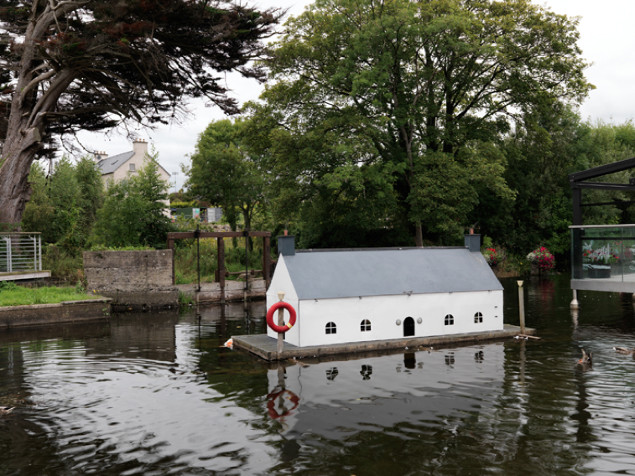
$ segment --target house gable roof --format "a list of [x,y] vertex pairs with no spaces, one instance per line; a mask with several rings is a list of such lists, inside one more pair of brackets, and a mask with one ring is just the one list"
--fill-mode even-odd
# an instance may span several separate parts
[[[130,159],[134,156],[134,151],[129,151],[110,157],[104,158],[97,162],[97,165],[102,175],[105,175],[113,173],[122,166]],[[162,166],[157,162],[158,166],[168,177],[172,175]]]
[[99,161],[97,164],[102,174],[102,175],[109,174],[113,173],[134,155],[134,151],[129,151],[110,157],[105,158]]
[[322,299],[390,295],[503,290],[502,286],[490,268],[482,254],[459,247],[455,248],[415,248],[360,250],[296,251],[295,255],[280,256],[285,263],[299,299]]

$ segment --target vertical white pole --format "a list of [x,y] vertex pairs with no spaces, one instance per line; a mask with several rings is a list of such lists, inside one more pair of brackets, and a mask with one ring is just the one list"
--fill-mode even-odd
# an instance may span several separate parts
[[573,298],[570,304],[570,309],[573,310],[578,310],[579,308],[579,303],[577,299],[577,290],[575,289],[573,289]]
[[34,271],[39,271],[37,264],[37,255],[38,257],[37,248],[37,237],[34,235],[30,237],[32,243],[33,251],[33,260],[34,258],[33,267]]
[[525,321],[524,298],[523,283],[522,279],[517,281],[518,286],[519,306],[520,330],[521,334],[525,334]]
[[7,243],[7,264],[8,270],[7,268],[8,273],[13,271],[13,264],[12,259],[13,261],[12,252],[12,245],[13,247],[11,235],[10,237],[5,238],[5,239]]
[[[277,350],[279,360],[280,356],[283,350],[283,346],[284,340],[283,341],[284,334],[279,332],[277,339]],[[280,326],[284,326],[284,308],[280,308],[278,311],[278,320],[277,324]],[[279,301],[283,301],[285,294],[284,292],[278,292]]]

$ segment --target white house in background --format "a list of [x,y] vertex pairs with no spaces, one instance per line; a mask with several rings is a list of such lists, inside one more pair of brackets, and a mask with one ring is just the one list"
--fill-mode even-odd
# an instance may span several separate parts
[[[107,156],[105,152],[99,152],[95,153],[97,164],[101,172],[103,181],[107,185],[109,182],[116,183],[135,174],[140,170],[143,169],[152,158],[148,154],[148,143],[143,140],[135,140],[133,143],[133,150],[110,157]],[[168,184],[169,182],[170,174],[158,163],[159,177]]]
[[[299,347],[413,337],[422,337],[469,333],[483,333],[503,329],[503,288],[481,253],[479,235],[466,235],[466,247],[448,247],[340,250],[295,250],[293,237],[279,237],[280,256],[267,293],[267,309],[279,300],[277,292],[285,292],[284,300],[292,305],[297,313],[297,322],[285,335],[285,341]],[[278,334],[268,327],[267,334],[275,338]],[[285,323],[290,318],[285,310]]]

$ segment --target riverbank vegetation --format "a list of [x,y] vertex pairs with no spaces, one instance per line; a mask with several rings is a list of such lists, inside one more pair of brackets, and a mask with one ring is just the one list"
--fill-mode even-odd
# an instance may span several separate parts
[[[635,156],[635,127],[631,121],[623,124],[594,123],[582,120],[577,107],[593,87],[584,77],[586,63],[578,46],[577,21],[529,2],[414,2],[399,0],[381,5],[374,1],[325,0],[289,22],[261,66],[270,72],[268,87],[258,101],[246,104],[239,118],[211,122],[201,134],[190,163],[183,168],[188,182],[173,198],[182,204],[204,202],[223,208],[224,218],[232,229],[269,230],[274,237],[288,229],[300,248],[462,245],[462,235],[471,229],[483,236],[484,251],[502,272],[524,272],[531,268],[530,252],[545,247],[553,255],[556,267],[566,269],[570,249],[571,198],[568,174]],[[168,230],[192,231],[197,223],[186,220],[169,221],[164,214],[168,188],[149,170],[105,190],[93,160],[60,160],[51,171],[35,163],[30,177],[33,193],[23,216],[22,229],[43,232],[45,267],[72,283],[81,280],[81,251],[96,246],[165,246]],[[199,265],[202,280],[212,280],[216,269],[215,242],[201,239],[199,256],[194,240],[176,243],[176,282],[193,282]],[[597,224],[633,223],[635,211],[626,191],[588,191],[587,201],[604,205],[584,208],[584,222]],[[229,271],[237,272],[260,267],[260,249],[245,250],[243,239],[226,244]],[[629,172],[610,177],[614,182],[629,183]]]
[[[371,0],[356,2],[330,0],[312,5],[309,11],[287,22],[285,32],[263,64],[270,69],[270,83],[258,101],[247,104],[240,119],[212,122],[202,135],[187,171],[189,189],[211,197],[209,174],[225,188],[214,188],[214,198],[231,203],[235,188],[252,192],[240,202],[250,201],[274,235],[284,229],[295,235],[300,248],[438,245],[461,245],[462,235],[471,229],[490,239],[490,245],[508,257],[499,264],[528,271],[527,254],[543,245],[555,255],[557,265],[565,269],[570,248],[571,192],[567,174],[635,156],[635,128],[631,122],[616,124],[583,122],[576,108],[593,87],[583,76],[586,63],[578,47],[577,20],[561,16],[530,2],[459,2],[393,2],[380,5]],[[585,222],[601,224],[632,222],[635,212],[626,192],[591,192],[587,200],[606,205],[584,208]],[[628,172],[610,179],[629,184]],[[225,163],[240,164],[232,168],[220,166]]]
[[[57,162],[49,175],[41,164],[34,164],[30,177],[33,192],[31,201],[27,204],[22,223],[22,230],[42,232],[43,252],[43,267],[51,271],[54,280],[73,284],[84,282],[82,252],[88,250],[161,249],[167,246],[167,231],[192,231],[198,227],[202,230],[213,229],[213,225],[182,219],[172,221],[166,213],[168,202],[168,184],[160,180],[157,173],[158,155],[155,154],[147,167],[128,179],[106,187],[94,161],[86,157],[74,163],[65,158]],[[198,248],[195,240],[177,240],[175,247],[175,269],[176,285],[198,281],[198,265],[202,281],[214,281],[217,264],[216,240],[201,239]],[[235,279],[246,269],[246,262],[250,270],[262,268],[262,244],[257,241],[245,249],[245,239],[226,239],[225,244],[225,268],[230,273],[227,279]],[[241,223],[233,223],[235,229]]]

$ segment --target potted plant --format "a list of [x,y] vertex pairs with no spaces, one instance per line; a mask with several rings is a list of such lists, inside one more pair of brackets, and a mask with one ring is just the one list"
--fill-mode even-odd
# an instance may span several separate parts
[[495,248],[492,247],[488,247],[483,251],[483,255],[490,266],[491,267],[496,267],[499,261],[499,257],[497,252]]
[[527,259],[531,264],[532,270],[532,274],[539,274],[544,271],[544,272],[552,270],[555,266],[555,258],[551,252],[544,246],[540,246],[532,251],[527,255]]

